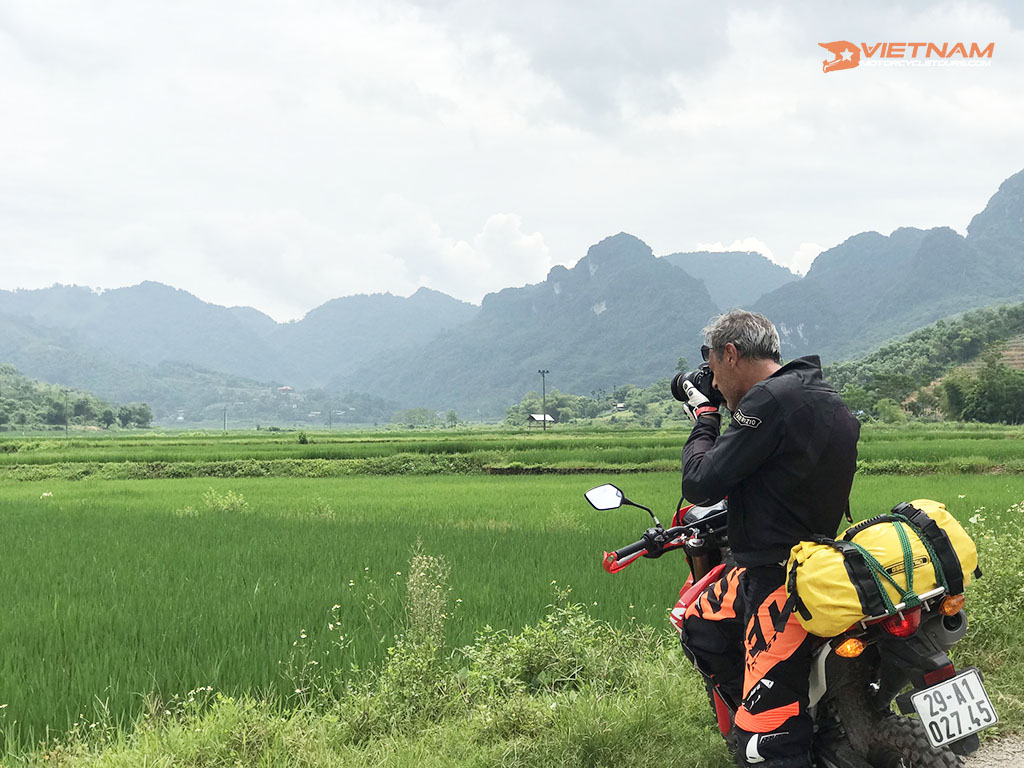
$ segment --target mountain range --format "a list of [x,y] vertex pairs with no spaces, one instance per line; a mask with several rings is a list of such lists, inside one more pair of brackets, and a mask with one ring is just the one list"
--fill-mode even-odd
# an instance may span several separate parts
[[309,312],[301,321],[280,324],[253,308],[212,306],[186,292],[154,282],[99,292],[76,285],[0,292],[0,362],[12,363],[27,375],[119,401],[149,401],[159,419],[166,419],[186,403],[207,405],[239,396],[232,391],[286,385],[301,389],[368,393],[406,407],[457,408],[464,418],[494,418],[539,384],[538,370],[550,370],[547,385],[580,395],[629,383],[644,385],[672,374],[679,356],[697,361],[702,327],[718,312],[737,305],[763,312],[779,326],[785,358],[815,352],[827,362],[851,358],[936,320],[974,308],[1024,300],[1024,170],[1006,180],[962,236],[950,228],[900,228],[888,235],[863,232],[820,254],[802,278],[756,253],[675,253],[659,257],[639,238],[622,232],[598,242],[572,267],[555,266],[542,282],[487,295],[479,307],[422,287],[408,299],[385,294],[337,298]]

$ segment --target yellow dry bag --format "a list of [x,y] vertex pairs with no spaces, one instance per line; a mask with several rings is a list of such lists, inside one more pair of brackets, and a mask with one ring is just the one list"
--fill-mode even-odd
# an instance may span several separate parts
[[961,594],[973,576],[979,576],[977,551],[974,543],[959,523],[940,502],[921,499],[898,505],[888,514],[881,515],[848,528],[836,540],[821,536],[799,543],[792,549],[787,566],[787,592],[801,624],[809,633],[823,637],[834,637],[865,618],[891,615],[901,603],[910,609],[920,603],[920,596],[941,586],[951,595]]

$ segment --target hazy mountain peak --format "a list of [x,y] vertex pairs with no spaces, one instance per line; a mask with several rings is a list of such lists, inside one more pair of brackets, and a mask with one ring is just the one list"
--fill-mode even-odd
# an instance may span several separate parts
[[652,249],[645,242],[630,234],[622,232],[604,239],[589,248],[586,256],[578,264],[586,263],[591,269],[605,265],[628,264],[644,260],[652,260],[654,257]]
[[989,236],[1009,236],[1020,240],[1024,234],[1024,169],[1005,180],[989,201],[985,209],[973,217],[967,229],[970,237]]
[[453,303],[468,306],[477,306],[469,302],[464,301],[455,298],[446,293],[422,286],[409,296],[408,301],[420,304]]
[[758,252],[726,251],[697,251],[668,254],[660,259],[677,267],[696,279],[701,279],[706,287],[712,300],[720,310],[748,306],[765,294],[799,278],[787,268],[776,264]]

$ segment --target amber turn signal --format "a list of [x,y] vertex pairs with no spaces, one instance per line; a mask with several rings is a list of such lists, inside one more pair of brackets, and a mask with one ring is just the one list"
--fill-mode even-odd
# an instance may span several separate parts
[[942,601],[939,608],[940,613],[946,616],[953,616],[957,614],[963,609],[965,602],[965,596],[961,594],[959,595],[947,596]]
[[844,641],[835,648],[835,653],[840,656],[846,658],[855,658],[862,654],[866,647],[866,643],[859,638],[851,637]]

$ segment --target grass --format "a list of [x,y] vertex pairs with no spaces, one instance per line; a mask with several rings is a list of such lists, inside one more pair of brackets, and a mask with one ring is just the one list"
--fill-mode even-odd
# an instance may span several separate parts
[[[633,623],[661,626],[686,571],[682,557],[638,565],[612,578],[600,569],[601,552],[635,540],[649,522],[640,510],[594,513],[580,494],[604,477],[418,477],[297,480],[114,481],[102,483],[23,483],[11,486],[0,504],[0,590],[15,597],[0,630],[0,679],[22,681],[6,693],[6,717],[18,721],[15,740],[28,744],[106,707],[121,726],[141,714],[146,692],[165,698],[207,685],[234,696],[253,692],[286,702],[292,697],[303,654],[330,648],[331,606],[340,605],[338,620],[347,641],[329,662],[341,669],[379,665],[401,624],[405,572],[414,543],[450,562],[453,602],[445,640],[452,648],[467,643],[483,625],[512,630],[535,621],[551,598],[552,582],[570,586],[594,618],[622,627]],[[962,520],[980,506],[999,511],[1024,498],[1024,479],[941,476],[925,478],[863,478],[856,482],[852,504],[859,518],[871,516],[902,500],[925,496],[943,499]],[[630,495],[668,513],[675,503],[676,476],[654,472],[620,481]],[[1011,524],[992,511],[992,525]]]
[[[311,442],[302,445],[295,434],[262,432],[185,434],[169,432],[60,438],[0,438],[0,480],[87,479],[133,479],[191,477],[337,477],[353,475],[524,473],[598,471],[670,471],[678,467],[681,446],[688,434],[685,428],[654,430],[563,429],[546,434],[533,430],[497,430],[360,433],[325,432],[308,434]],[[901,430],[875,425],[865,425],[858,455],[864,473],[889,474],[1024,472],[1024,452],[1020,449],[1024,428],[983,425],[916,424]]]
[[[9,602],[0,630],[0,718],[8,761],[53,765],[403,765],[414,760],[427,765],[602,765],[640,759],[651,764],[724,766],[719,738],[709,729],[701,694],[664,621],[686,572],[681,556],[641,562],[615,577],[600,570],[601,552],[635,540],[649,523],[642,510],[592,511],[581,493],[609,476],[445,474],[439,456],[514,455],[549,467],[575,461],[628,462],[677,452],[685,434],[638,432],[547,435],[498,432],[479,435],[314,435],[312,447],[281,436],[134,436],[22,447],[0,456],[48,456],[51,463],[5,465],[20,472],[63,466],[123,466],[122,456],[164,449],[170,467],[190,471],[195,454],[247,463],[250,449],[366,451],[359,461],[433,464],[439,473],[388,476],[199,478],[149,479],[26,480],[4,483],[0,503],[0,587]],[[962,662],[982,667],[1007,727],[1024,723],[1024,675],[1016,661],[1024,650],[1024,566],[1016,542],[1024,485],[1021,475],[936,474],[917,476],[860,474],[851,499],[855,517],[868,518],[903,500],[925,497],[943,500],[960,520],[975,518],[986,576],[970,593],[971,634],[959,649]],[[1020,429],[921,429],[921,433],[868,428],[861,447],[902,466],[944,459],[938,446],[994,462],[1019,439]],[[442,581],[452,589],[434,596],[444,623],[430,643],[409,635],[409,590],[410,559],[416,550],[443,559],[444,568],[423,581],[425,594]],[[678,495],[678,472],[650,472],[610,478],[667,521]],[[591,670],[583,675],[527,673],[539,663],[543,669]],[[330,459],[278,459],[309,470]],[[472,676],[498,668],[508,671],[486,683]],[[398,690],[423,683],[412,704]],[[569,615],[545,608],[555,600]]]

